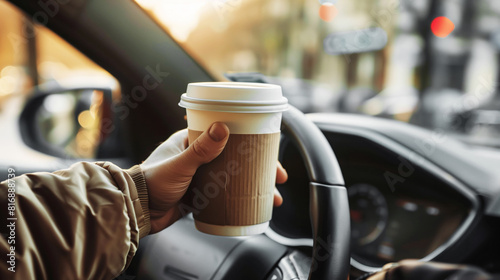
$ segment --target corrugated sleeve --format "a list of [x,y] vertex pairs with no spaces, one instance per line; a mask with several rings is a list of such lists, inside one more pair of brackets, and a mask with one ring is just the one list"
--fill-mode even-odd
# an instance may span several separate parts
[[[144,175],[139,165],[136,165],[126,171],[131,177],[135,184],[141,209],[142,209],[142,219],[138,218],[138,223],[140,235],[140,238],[147,236],[149,233],[151,228],[150,221],[149,206],[149,202],[148,191]],[[134,205],[137,209],[139,207]]]

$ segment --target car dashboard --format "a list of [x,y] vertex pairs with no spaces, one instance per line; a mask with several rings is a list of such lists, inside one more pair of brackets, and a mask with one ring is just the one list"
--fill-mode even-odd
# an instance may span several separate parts
[[[351,223],[351,264],[362,272],[373,271],[387,263],[405,259],[417,259],[461,262],[467,254],[455,254],[462,249],[459,244],[467,243],[467,235],[482,216],[480,195],[444,166],[440,166],[433,160],[433,156],[440,156],[440,146],[447,145],[450,139],[440,140],[430,133],[423,139],[411,139],[425,144],[422,149],[413,149],[398,142],[389,133],[389,137],[370,127],[370,122],[379,122],[363,116],[359,125],[344,125],[334,121],[336,114],[319,114],[311,117],[321,129],[334,150],[342,170],[349,198]],[[311,239],[312,235],[309,216],[309,201],[308,178],[305,166],[298,150],[292,142],[284,136],[281,143],[280,160],[289,173],[289,179],[287,183],[278,187],[284,198],[283,206],[275,209],[271,223],[271,237],[293,246],[293,240],[302,241]]]
[[[308,116],[321,130],[331,145],[340,165],[346,186],[350,207],[351,227],[351,279],[379,269],[386,264],[404,259],[412,259],[477,265],[491,272],[500,272],[500,239],[500,174],[496,171],[500,157],[499,151],[488,151],[484,157],[475,157],[471,147],[460,144],[450,138],[437,137],[433,132],[400,122],[346,114],[313,114]],[[269,229],[262,235],[229,238],[204,234],[195,230],[192,216],[187,216],[161,232],[141,239],[141,245],[128,272],[142,279],[275,279],[275,272],[285,270],[291,262],[298,277],[289,279],[307,279],[311,262],[313,240],[309,212],[309,178],[303,158],[286,131],[282,132],[279,160],[287,170],[289,177],[287,183],[277,186],[284,199],[282,206],[274,209]]]

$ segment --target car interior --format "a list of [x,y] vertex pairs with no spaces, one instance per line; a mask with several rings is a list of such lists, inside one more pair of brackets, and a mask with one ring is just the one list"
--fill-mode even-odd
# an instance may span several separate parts
[[[283,197],[283,205],[274,209],[269,227],[264,234],[240,237],[222,237],[197,232],[190,214],[168,228],[140,240],[139,249],[128,269],[114,279],[240,279],[265,280],[324,279],[354,279],[381,269],[385,264],[410,259],[476,266],[490,273],[500,273],[500,93],[500,4],[493,0],[377,0],[292,0],[208,0],[135,0],[80,0],[0,0],[0,177],[4,180],[10,167],[19,174],[59,170],[79,161],[109,161],[125,169],[142,162],[161,143],[176,131],[186,128],[185,109],[177,106],[189,83],[215,81],[249,82],[279,84],[290,106],[283,116],[279,160],[289,175],[288,182],[276,186]],[[445,36],[434,29],[437,17],[446,17],[455,26]],[[327,3],[336,7],[334,18],[327,21],[318,12]]]

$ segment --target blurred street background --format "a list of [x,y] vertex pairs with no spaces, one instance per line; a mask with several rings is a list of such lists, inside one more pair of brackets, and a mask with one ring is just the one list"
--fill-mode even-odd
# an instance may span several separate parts
[[[319,17],[320,0],[136,0],[137,4],[157,20],[173,38],[216,77],[222,79],[239,75],[240,79],[279,83],[292,104],[305,112],[346,112],[394,119],[445,132],[467,141],[500,148],[500,95],[499,91],[500,37],[500,0],[424,0],[420,1],[396,0],[338,0],[335,5],[338,12],[332,21],[326,22]],[[62,83],[75,78],[100,77],[113,79],[109,74],[45,27],[35,24],[7,2],[0,0],[0,126],[2,130],[0,144],[15,147],[20,138],[17,128],[17,119],[26,100],[36,86],[51,83]],[[56,127],[57,123],[68,122],[70,100],[59,99],[45,108],[59,113],[44,125]],[[448,36],[438,37],[430,30],[433,19],[442,16],[448,18],[455,26]],[[67,129],[76,133],[93,126],[87,120],[90,113],[93,122],[98,122],[99,114],[93,111],[88,112],[68,125],[78,129]],[[68,131],[55,131],[51,137],[55,140],[68,137]],[[82,155],[80,143],[66,143],[78,155]],[[11,158],[18,157],[18,152],[13,148]]]

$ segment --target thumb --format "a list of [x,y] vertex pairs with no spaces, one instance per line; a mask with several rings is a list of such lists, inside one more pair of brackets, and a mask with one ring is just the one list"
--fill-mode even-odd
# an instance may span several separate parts
[[215,159],[223,150],[227,142],[229,134],[229,128],[223,123],[215,122],[193,142],[189,146],[185,151],[178,156],[176,160],[178,165],[184,168],[187,173],[194,175],[198,167]]

